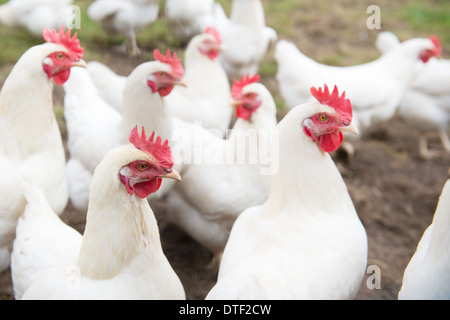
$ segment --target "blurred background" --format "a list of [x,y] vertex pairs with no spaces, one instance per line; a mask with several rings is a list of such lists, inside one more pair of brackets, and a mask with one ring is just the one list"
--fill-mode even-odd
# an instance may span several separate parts
[[[381,289],[369,289],[364,279],[357,299],[396,299],[404,269],[409,261],[423,232],[431,222],[440,192],[445,181],[450,163],[450,153],[430,160],[422,159],[418,152],[417,140],[419,132],[399,118],[394,118],[373,128],[359,141],[355,142],[355,155],[351,162],[337,153],[333,155],[348,187],[356,208],[369,236],[369,265],[379,266],[381,270]],[[396,1],[348,0],[323,1],[303,0],[262,0],[265,13],[266,25],[271,27],[278,33],[278,38],[292,41],[306,55],[323,64],[339,66],[347,66],[370,62],[381,55],[374,44],[379,31],[393,31],[401,41],[411,38],[438,35],[443,49],[442,58],[447,59],[450,55],[450,0],[400,0]],[[139,64],[153,59],[153,50],[158,47],[162,53],[169,48],[183,58],[185,45],[171,30],[164,13],[165,0],[160,2],[158,19],[137,33],[137,42],[142,52],[140,56],[134,57],[118,52],[113,48],[123,43],[125,37],[121,35],[107,36],[98,23],[90,19],[86,12],[92,0],[74,0],[73,4],[80,8],[80,28],[75,30],[85,51],[83,59],[87,61],[100,61],[119,74],[127,75]],[[211,257],[208,252],[182,232],[164,221],[164,202],[152,205],[159,221],[164,250],[185,286],[188,299],[203,299],[216,280],[217,270],[206,267]],[[30,47],[43,42],[42,38],[31,35],[26,29],[0,26],[0,88],[19,57]],[[277,65],[271,47],[260,66],[261,81],[270,90],[276,102],[280,120],[288,110],[280,94],[276,79]],[[54,86],[54,105],[63,138],[68,139],[64,121],[63,88]],[[69,205],[62,219],[82,232],[84,227],[84,213],[78,212]],[[0,299],[13,299],[10,272],[0,273]],[[374,3],[380,8],[381,29],[369,29],[366,24],[372,13],[367,13],[367,8]],[[232,0],[217,0],[229,15]],[[437,133],[429,142],[430,146],[440,148]],[[8,1],[0,0],[0,5]]]

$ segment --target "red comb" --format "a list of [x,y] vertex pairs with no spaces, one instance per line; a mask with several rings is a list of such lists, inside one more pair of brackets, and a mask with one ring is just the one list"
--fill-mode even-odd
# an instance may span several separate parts
[[167,140],[163,143],[161,137],[157,135],[156,140],[154,140],[155,132],[153,132],[147,140],[144,128],[143,126],[141,135],[139,135],[138,128],[136,125],[131,132],[129,136],[129,140],[136,148],[140,150],[148,153],[154,156],[157,162],[161,165],[165,167],[170,166],[171,168],[174,164],[172,153]]
[[184,73],[184,69],[181,63],[181,61],[177,56],[175,52],[173,53],[173,57],[171,56],[170,49],[168,49],[165,56],[160,53],[158,49],[154,49],[154,58],[159,61],[166,64],[170,65],[175,76],[179,77],[179,78],[183,77]]
[[341,116],[346,115],[350,116],[350,122],[352,117],[352,108],[350,100],[345,98],[345,92],[343,92],[341,96],[339,96],[338,89],[336,85],[335,85],[332,93],[330,94],[328,87],[325,83],[323,91],[322,88],[317,89],[313,87],[311,87],[310,91],[313,96],[322,104],[327,105],[335,109],[337,113]]
[[442,53],[442,48],[440,42],[440,40],[436,35],[432,35],[428,38],[431,40],[435,47],[436,52],[436,56],[440,56]]
[[259,81],[260,77],[257,73],[251,77],[250,75],[242,76],[238,82],[235,78],[233,85],[231,89],[232,96],[233,98],[237,98],[241,93],[244,87],[252,83],[257,82]]
[[210,34],[213,35],[218,43],[221,43],[221,36],[219,32],[216,28],[212,27],[209,27],[205,29],[204,33]]
[[66,34],[65,32],[64,34],[65,28],[63,24],[59,32],[55,30],[50,30],[46,27],[43,32],[43,37],[47,42],[51,42],[56,44],[60,44],[66,47],[72,54],[76,59],[82,59],[84,49],[80,46],[80,42],[78,38],[76,32],[71,39],[71,32],[69,28]]

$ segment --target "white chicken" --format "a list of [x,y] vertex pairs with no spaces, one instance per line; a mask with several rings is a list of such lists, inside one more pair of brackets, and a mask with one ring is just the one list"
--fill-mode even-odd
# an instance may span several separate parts
[[271,178],[269,198],[264,204],[249,208],[240,214],[232,229],[222,257],[217,282],[205,299],[353,299],[359,290],[365,271],[367,260],[367,235],[355,209],[344,181],[328,153],[337,149],[342,142],[342,130],[357,133],[357,128],[351,125],[352,113],[350,101],[343,95],[339,97],[336,87],[331,96],[326,85],[324,91],[312,88],[311,93],[317,99],[294,108],[278,123],[279,169]]
[[[164,56],[156,49],[154,53],[155,60],[143,63],[136,67],[127,78],[123,92],[123,100],[122,113],[105,103],[98,95],[98,91],[89,76],[89,72],[84,69],[73,70],[73,76],[64,86],[65,94],[64,103],[66,124],[68,133],[68,148],[71,156],[67,164],[70,198],[77,209],[86,211],[88,202],[88,190],[93,171],[110,148],[126,143],[129,131],[136,125],[142,126],[150,130],[154,130],[165,139],[171,139],[172,126],[171,119],[164,105],[164,97],[170,93],[175,85],[182,85],[183,68],[180,60],[175,55],[171,56],[170,51]],[[162,194],[170,187],[171,183],[164,183],[156,195]]]
[[66,172],[69,184],[69,194],[70,200],[74,207],[81,211],[86,212],[88,203],[89,187],[94,169],[109,150],[119,145],[121,140],[118,129],[120,125],[122,118],[121,114],[115,109],[103,100],[89,75],[89,72],[83,68],[73,68],[71,77],[64,85],[65,96],[64,99],[64,114],[68,136],[67,145],[70,156],[66,165]]
[[[194,156],[193,164],[185,165],[183,169],[183,182],[175,186],[167,195],[167,215],[170,221],[179,227],[214,254],[213,262],[220,257],[235,219],[245,208],[264,202],[267,197],[269,189],[269,175],[265,155],[268,159],[270,155],[270,147],[269,143],[271,131],[277,124],[275,103],[270,93],[263,84],[258,83],[259,76],[243,77],[233,85],[233,97],[237,110],[237,119],[229,136],[225,140],[203,129],[202,138],[200,148],[203,154]],[[175,134],[185,136],[190,134],[182,132],[178,133],[174,130]]]
[[87,69],[89,72],[90,77],[98,91],[98,93],[103,100],[108,104],[115,108],[117,111],[122,112],[123,96],[123,90],[127,78],[126,76],[118,75],[107,66],[97,61],[91,61],[87,63]]
[[63,27],[59,33],[53,30],[46,29],[43,34],[46,43],[32,47],[23,54],[12,69],[4,84],[0,93],[0,199],[0,270],[7,268],[9,264],[9,253],[14,239],[17,220],[24,210],[26,203],[23,193],[26,186],[33,182],[39,184],[53,210],[59,215],[66,206],[68,199],[68,187],[64,171],[65,161],[65,154],[60,131],[53,110],[53,81],[60,86],[69,78],[71,67],[85,64],[81,59],[83,52],[76,35],[71,38],[69,30],[65,35]]
[[182,42],[186,44],[195,36],[202,33],[208,27],[213,25],[213,16],[215,1],[213,0],[166,0],[165,7],[165,17],[168,21],[172,31]]
[[281,39],[277,44],[275,50],[275,57],[278,67],[276,77],[281,95],[289,108],[293,107],[310,99],[309,90],[310,86],[317,86],[324,82],[329,84],[333,84],[345,89],[348,97],[352,102],[355,114],[354,123],[361,132],[375,122],[388,120],[393,116],[409,84],[415,75],[413,68],[419,59],[425,62],[440,53],[441,49],[430,39],[417,38],[406,41],[386,54],[371,62],[359,65],[340,67],[321,64],[306,56],[292,43]]
[[376,48],[383,54],[389,51],[396,46],[400,44],[400,40],[398,38],[393,32],[387,31],[381,31],[377,36],[375,43]]
[[178,173],[172,169],[173,159],[167,140],[164,144],[159,136],[155,140],[154,131],[147,141],[144,129],[140,136],[137,127],[130,134],[130,143],[110,150],[95,170],[91,185],[86,227],[83,236],[62,222],[50,207],[38,188],[30,188],[27,192],[28,205],[17,226],[17,236],[11,258],[12,279],[16,299],[185,299],[185,293],[181,282],[165,256],[162,248],[156,218],[145,197],[159,189],[162,178],[181,179]]
[[265,18],[264,9],[260,0],[233,0],[231,9],[230,18],[228,19],[223,9],[219,3],[216,3],[214,13],[214,25],[222,36],[222,40],[225,48],[219,56],[220,61],[227,73],[229,80],[237,79],[248,74],[257,74],[261,62],[267,53],[271,45],[275,44],[277,37],[276,31],[272,28],[265,25]]
[[70,7],[72,3],[72,0],[10,0],[10,1],[0,6],[0,25],[4,25],[10,27],[23,27],[31,34],[36,37],[41,37],[45,28],[54,29],[60,29],[64,24],[68,25],[72,20]]
[[157,20],[158,16],[160,0],[95,0],[88,8],[88,16],[93,20],[99,22],[104,30],[110,33],[118,33],[124,35],[127,39],[119,49],[124,53],[128,52],[130,45],[131,47],[130,55],[137,56],[142,53],[138,46],[136,37],[136,33],[141,29],[148,26],[152,23]]
[[[421,131],[419,138],[419,151],[421,156],[426,159],[429,159],[440,154],[440,152],[428,149],[427,137],[429,133],[437,131],[438,132],[445,151],[450,153],[450,141],[447,133],[450,123],[450,60],[436,59],[431,59],[428,63],[424,64],[418,61],[414,67],[414,77],[404,95],[399,105],[398,113],[404,120],[415,128]],[[378,49],[384,54],[394,49],[400,42],[396,36],[390,32],[382,32],[378,35],[376,44]],[[438,38],[433,38],[436,43],[438,44]]]
[[166,98],[166,105],[172,115],[188,122],[201,124],[204,128],[213,129],[220,137],[224,137],[225,133],[229,129],[232,116],[232,109],[230,105],[231,94],[229,81],[226,73],[217,58],[221,49],[221,37],[215,28],[207,28],[203,33],[192,38],[187,47],[185,53],[185,59],[184,63],[185,73],[183,78],[187,87],[177,86]]
[[450,179],[447,179],[440,196],[432,223],[425,231],[420,241],[414,254],[406,268],[403,276],[402,285],[398,295],[398,299],[405,300],[450,300],[450,235],[448,231],[450,227]]

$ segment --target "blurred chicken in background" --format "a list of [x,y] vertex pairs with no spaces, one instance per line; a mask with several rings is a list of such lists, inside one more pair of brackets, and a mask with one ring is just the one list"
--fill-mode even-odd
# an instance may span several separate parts
[[0,6],[0,24],[9,27],[20,27],[24,28],[34,36],[37,37],[41,37],[42,33],[45,28],[54,29],[60,29],[63,24],[68,24],[71,20],[71,16],[70,5],[72,4],[72,0],[10,0],[10,1]]
[[137,31],[151,24],[158,18],[159,6],[160,0],[96,0],[88,7],[88,16],[93,20],[99,22],[104,30],[111,34],[118,33],[124,35],[127,39],[118,49],[125,54],[129,51],[131,45],[130,52],[131,56],[137,56],[142,53],[138,46],[136,36]]
[[[434,150],[429,150],[427,139],[429,134],[437,131],[443,145],[445,152],[450,153],[450,140],[447,133],[450,123],[450,60],[432,58],[427,64],[417,62],[414,67],[414,76],[399,105],[398,112],[401,117],[408,123],[421,131],[419,138],[419,151],[421,156],[426,159],[438,156],[441,152]],[[379,34],[377,38],[376,45],[379,51],[385,54],[402,44],[394,33],[385,31]]]

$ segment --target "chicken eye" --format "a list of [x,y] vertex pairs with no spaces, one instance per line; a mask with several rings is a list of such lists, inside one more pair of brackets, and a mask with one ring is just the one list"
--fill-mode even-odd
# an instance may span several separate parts
[[66,57],[65,56],[63,53],[57,53],[56,56],[57,60],[61,61],[62,60]]
[[141,171],[143,171],[147,169],[148,168],[148,164],[146,163],[138,163],[136,166],[137,169]]
[[329,117],[325,114],[321,114],[318,116],[318,120],[321,122],[325,122],[328,121]]
[[161,77],[165,77],[166,75],[166,73],[164,72],[159,72],[159,76]]

